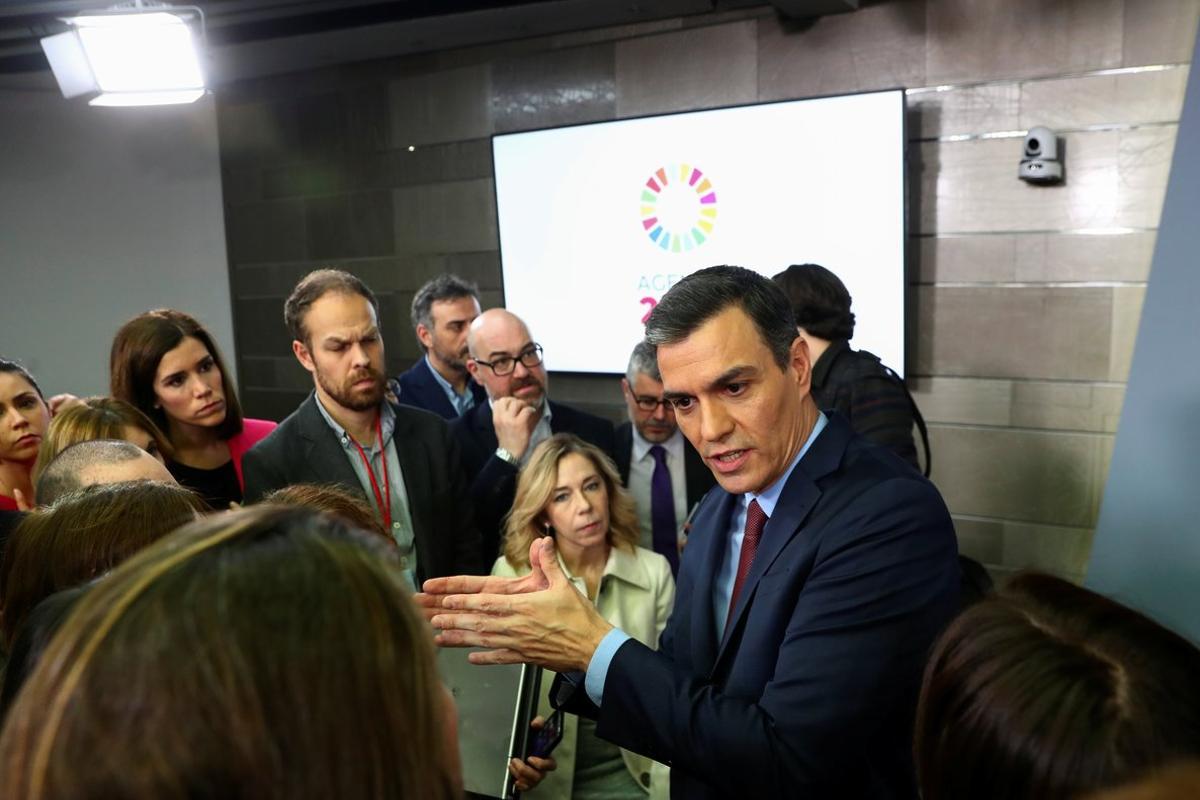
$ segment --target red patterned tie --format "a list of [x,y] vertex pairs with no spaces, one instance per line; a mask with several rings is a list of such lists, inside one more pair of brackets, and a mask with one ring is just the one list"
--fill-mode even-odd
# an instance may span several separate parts
[[727,615],[727,626],[732,619],[742,587],[748,574],[751,569],[768,516],[762,509],[756,500],[752,500],[748,508],[743,539],[741,546],[738,566]]

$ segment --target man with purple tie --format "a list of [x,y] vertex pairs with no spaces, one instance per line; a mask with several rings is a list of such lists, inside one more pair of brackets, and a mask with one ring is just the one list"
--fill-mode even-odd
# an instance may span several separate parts
[[663,396],[663,387],[653,346],[641,341],[633,350],[622,385],[629,421],[617,428],[615,456],[622,481],[632,494],[636,507],[642,536],[640,545],[665,555],[677,576],[679,559],[679,533],[689,513],[715,484],[715,479],[697,452],[686,440],[677,425],[673,408]]

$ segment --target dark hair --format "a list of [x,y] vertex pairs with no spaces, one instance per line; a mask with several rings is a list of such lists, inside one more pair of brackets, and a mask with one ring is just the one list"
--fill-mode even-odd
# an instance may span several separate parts
[[1128,781],[1175,759],[1200,756],[1200,649],[1145,616],[1100,595],[1051,576],[1030,574],[1015,578],[995,594],[965,610],[939,638],[925,671],[915,729],[915,756],[924,800],[1026,798],[1033,800],[1071,797]]
[[8,373],[17,374],[29,383],[42,401],[45,402],[45,398],[37,382],[26,368],[18,362],[0,357],[0,373]]
[[79,442],[98,439],[124,439],[126,426],[139,428],[151,438],[154,447],[166,458],[173,457],[173,448],[170,442],[154,422],[138,409],[125,401],[110,397],[91,397],[83,400],[82,404],[64,409],[53,417],[38,451],[37,460],[31,474],[32,481],[36,484],[45,468],[63,449]]
[[646,341],[655,347],[682,341],[713,317],[732,306],[740,307],[752,321],[781,369],[786,369],[790,361],[791,346],[797,336],[797,329],[791,311],[783,294],[770,280],[750,270],[735,266],[715,266],[700,270],[683,278],[666,293],[651,313],[646,324]]
[[170,430],[165,411],[156,407],[155,379],[159,364],[166,353],[179,346],[184,339],[190,337],[200,341],[214,360],[222,379],[226,411],[225,418],[217,430],[218,437],[226,440],[241,432],[243,427],[243,415],[235,389],[220,352],[211,334],[192,316],[174,309],[156,309],[134,317],[121,327],[114,338],[110,355],[110,391],[113,396],[131,404],[144,413],[165,433]]
[[479,301],[478,287],[473,283],[466,281],[452,274],[441,274],[421,286],[414,296],[411,307],[411,320],[414,330],[420,324],[432,330],[433,324],[431,308],[434,303],[469,297]]
[[50,505],[63,496],[84,487],[81,476],[84,471],[96,465],[124,463],[147,455],[142,449],[125,440],[105,439],[94,439],[75,443],[63,449],[42,469],[35,487],[35,495],[40,505]]
[[0,585],[3,589],[3,631],[5,644],[10,644],[27,615],[39,602],[57,591],[79,585],[109,570],[140,549],[208,509],[196,494],[178,485],[151,481],[131,481],[89,486],[59,499],[53,506],[38,509],[26,515],[11,536],[0,561]]
[[789,300],[798,326],[814,337],[831,341],[852,338],[855,325],[855,316],[851,311],[851,296],[843,283],[833,272],[817,264],[793,265],[771,278],[783,291]]
[[443,722],[449,704],[437,677],[431,636],[406,591],[397,556],[377,540],[333,516],[302,509],[262,505],[194,522],[142,551],[92,587],[55,636],[15,702],[0,738],[0,793],[12,800],[103,797],[278,798],[381,798],[439,800],[455,796],[455,759]]
[[[304,320],[311,305],[326,294],[330,292],[361,296],[368,300],[375,311],[377,319],[379,314],[379,305],[376,297],[366,284],[356,276],[346,271],[334,269],[319,269],[309,273],[300,280],[285,302],[284,313],[285,324],[294,339],[309,345],[309,334],[304,324]],[[379,321],[380,328],[383,322]]]
[[394,546],[395,542],[367,501],[341,485],[335,484],[294,484],[274,491],[262,498],[261,502],[284,506],[301,507],[336,514],[364,531],[377,534]]

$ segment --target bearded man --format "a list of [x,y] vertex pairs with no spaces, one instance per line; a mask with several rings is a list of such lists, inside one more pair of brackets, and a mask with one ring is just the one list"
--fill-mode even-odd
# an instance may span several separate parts
[[616,438],[610,421],[548,398],[548,375],[543,362],[543,347],[534,340],[524,320],[506,309],[497,308],[484,311],[471,324],[468,331],[469,360],[466,365],[473,379],[486,390],[488,401],[449,424],[461,447],[475,506],[476,526],[482,535],[485,557],[490,559],[499,554],[504,518],[509,513],[515,497],[517,474],[538,444],[557,433],[571,433],[603,450],[612,459]]
[[394,404],[385,400],[384,351],[376,297],[358,277],[340,270],[324,269],[309,273],[297,285],[285,303],[285,321],[293,337],[293,354],[313,378],[314,392],[278,428],[246,454],[243,463],[246,502],[254,502],[273,490],[300,483],[337,483],[368,499],[399,548],[403,567],[416,585],[427,578],[464,572],[476,574],[484,571],[482,552],[457,443],[440,417],[419,409]]

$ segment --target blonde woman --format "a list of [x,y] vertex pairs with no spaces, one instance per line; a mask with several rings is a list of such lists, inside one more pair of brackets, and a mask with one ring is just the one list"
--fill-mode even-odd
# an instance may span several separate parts
[[54,416],[40,445],[32,476],[35,485],[45,467],[64,449],[79,442],[101,439],[121,439],[136,445],[164,463],[174,454],[171,444],[153,421],[138,409],[128,403],[112,397],[90,397],[82,400]]
[[[616,467],[601,450],[570,434],[556,434],[536,447],[520,474],[514,504],[507,520],[502,556],[496,561],[492,574],[510,578],[529,572],[529,551],[534,538],[553,535],[562,569],[577,590],[586,595],[605,619],[651,647],[655,646],[673,607],[675,587],[668,562],[663,556],[635,545],[640,536],[632,500],[621,487]],[[521,789],[532,798],[572,798],[579,800],[643,800],[665,769],[650,760],[597,738],[594,723],[568,714],[564,721],[564,737],[552,755],[558,768],[545,773],[544,762],[515,761],[511,768]],[[549,701],[550,679],[543,678],[539,714],[545,719],[552,711]],[[654,795],[660,795],[660,787],[654,786]]]

